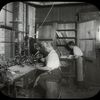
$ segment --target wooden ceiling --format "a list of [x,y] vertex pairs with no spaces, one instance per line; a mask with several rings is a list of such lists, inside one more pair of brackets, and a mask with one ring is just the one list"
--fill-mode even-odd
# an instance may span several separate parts
[[48,6],[53,4],[56,5],[63,5],[68,4],[66,5],[75,4],[85,4],[85,2],[37,2],[27,1],[26,3],[33,5],[44,6]]

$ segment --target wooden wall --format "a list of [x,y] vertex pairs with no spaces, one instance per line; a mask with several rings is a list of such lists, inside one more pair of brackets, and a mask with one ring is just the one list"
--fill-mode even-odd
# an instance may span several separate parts
[[[100,33],[99,34],[98,30],[100,23],[100,18],[98,17],[96,16],[98,16],[98,12],[89,12],[87,13],[82,13],[80,19],[80,23],[78,25],[78,44],[84,53],[84,56],[88,58],[83,59],[85,60],[84,67],[85,78],[86,82],[93,85],[100,86],[100,77],[99,79],[100,73],[100,51],[96,50],[98,49],[97,44],[97,42],[99,46],[100,44],[99,39],[98,37]],[[95,17],[94,18],[94,13],[95,13]]]
[[[56,28],[54,28],[53,23],[59,24],[57,23],[63,23],[61,24],[68,22],[76,22],[77,20],[77,15],[81,12],[96,11],[98,10],[95,6],[91,5],[82,5],[74,6],[76,5],[72,6],[67,6],[67,5],[65,6],[58,6],[60,7],[55,6],[53,7],[49,15],[42,26],[43,26],[39,31],[39,38],[50,38],[51,36],[53,37],[54,32],[52,32],[50,28],[53,28],[51,29],[56,30]],[[42,25],[41,24],[46,16],[48,12],[50,9],[50,7],[42,7],[38,8],[37,6],[36,11],[36,24]]]
[[79,23],[78,31],[77,35],[78,33],[78,44],[80,48],[81,48],[84,53],[85,57],[96,58],[95,48],[96,42],[96,36],[95,32],[96,34],[95,27],[95,20],[91,20],[93,21],[82,22],[84,23]]
[[[26,4],[24,4],[21,2],[19,2],[19,5],[18,10],[19,8],[18,13],[18,18],[21,23],[19,24],[18,25],[18,30],[23,32],[27,31],[26,30]],[[23,34],[23,33],[22,32],[22,34]],[[26,33],[24,33],[24,34],[25,34]]]
[[55,30],[56,30],[53,24],[48,24],[50,25],[45,25],[40,28],[39,31],[39,38],[42,39],[53,39],[54,38]]
[[98,20],[96,20],[96,48],[100,48],[100,19]]
[[[61,22],[69,22],[76,21],[77,18],[76,17],[79,12],[95,11],[99,10],[96,8],[98,7],[96,7],[93,5],[78,5],[74,6],[76,5],[72,6],[66,6],[68,5],[64,6],[58,6],[60,7],[55,6],[53,7],[46,21],[44,22],[56,22],[54,21]],[[41,8],[36,8],[36,23],[42,22],[50,9],[50,7],[39,7]]]

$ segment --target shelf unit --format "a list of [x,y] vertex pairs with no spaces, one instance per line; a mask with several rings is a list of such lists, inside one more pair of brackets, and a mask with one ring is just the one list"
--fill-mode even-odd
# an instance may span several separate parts
[[[66,44],[70,41],[74,41],[76,45],[77,43],[77,22],[71,22],[73,23],[68,23],[60,24],[62,23],[59,24],[58,22],[56,33],[56,45],[58,49],[59,49],[60,46],[60,48],[64,47],[65,49],[65,51],[67,51],[65,47]],[[64,55],[60,53],[62,53],[61,49],[60,52],[59,56]],[[58,51],[59,51],[59,50],[58,50]]]
[[[66,46],[66,44],[70,41],[74,41],[76,45],[77,43],[77,22],[73,22],[72,23],[68,23],[60,24],[62,23],[59,24],[58,22],[56,33],[56,44],[57,50],[56,50],[59,56],[59,57],[62,56],[69,55],[69,51],[67,50],[65,46]],[[68,74],[69,72],[71,75],[75,75],[75,67],[72,66],[75,66],[74,62],[70,60],[64,59],[66,58],[62,59],[60,58],[61,65],[62,70],[66,73]]]

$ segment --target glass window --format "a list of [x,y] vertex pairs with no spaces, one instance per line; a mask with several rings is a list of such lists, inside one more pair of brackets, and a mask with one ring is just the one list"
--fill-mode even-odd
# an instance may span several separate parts
[[13,19],[13,14],[8,12],[7,10],[6,22],[6,25],[12,27],[12,23],[11,22]]
[[3,9],[1,9],[0,14],[0,25],[4,25],[5,23],[5,10]]
[[7,6],[7,10],[11,12],[12,12],[12,7],[13,9],[12,4],[14,3],[8,3]]

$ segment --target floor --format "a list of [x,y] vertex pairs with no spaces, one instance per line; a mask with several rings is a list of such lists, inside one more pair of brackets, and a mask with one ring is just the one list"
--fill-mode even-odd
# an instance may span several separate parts
[[[82,98],[89,98],[95,96],[97,93],[98,95],[99,89],[100,91],[100,86],[96,86],[90,85],[85,84],[86,87],[89,87],[87,88],[83,88],[81,89],[77,87],[76,86],[73,81],[74,80],[70,78],[70,80],[67,78],[65,78],[64,75],[61,81],[59,86],[60,88],[59,98],[64,99],[80,98],[84,99]],[[31,85],[28,89],[21,88],[17,88],[17,97],[15,98],[44,98],[44,93],[45,93],[42,89],[38,87],[34,89],[34,87],[33,89]],[[5,91],[4,93],[6,93],[6,88]]]
[[[89,98],[95,96],[97,93],[98,95],[98,93],[100,89],[100,87],[92,86],[88,87],[90,88],[84,89],[85,88],[82,89],[76,88],[75,85],[70,85],[72,84],[69,85],[67,81],[64,79],[63,79],[60,85],[61,89],[60,90],[60,94],[59,98],[64,99],[80,98]],[[39,87],[38,86],[37,90],[32,88],[26,89],[28,90],[23,89],[19,89],[19,93],[17,94],[17,98],[44,98],[43,95],[43,90],[41,89],[39,89]],[[42,90],[40,91],[38,90]]]

